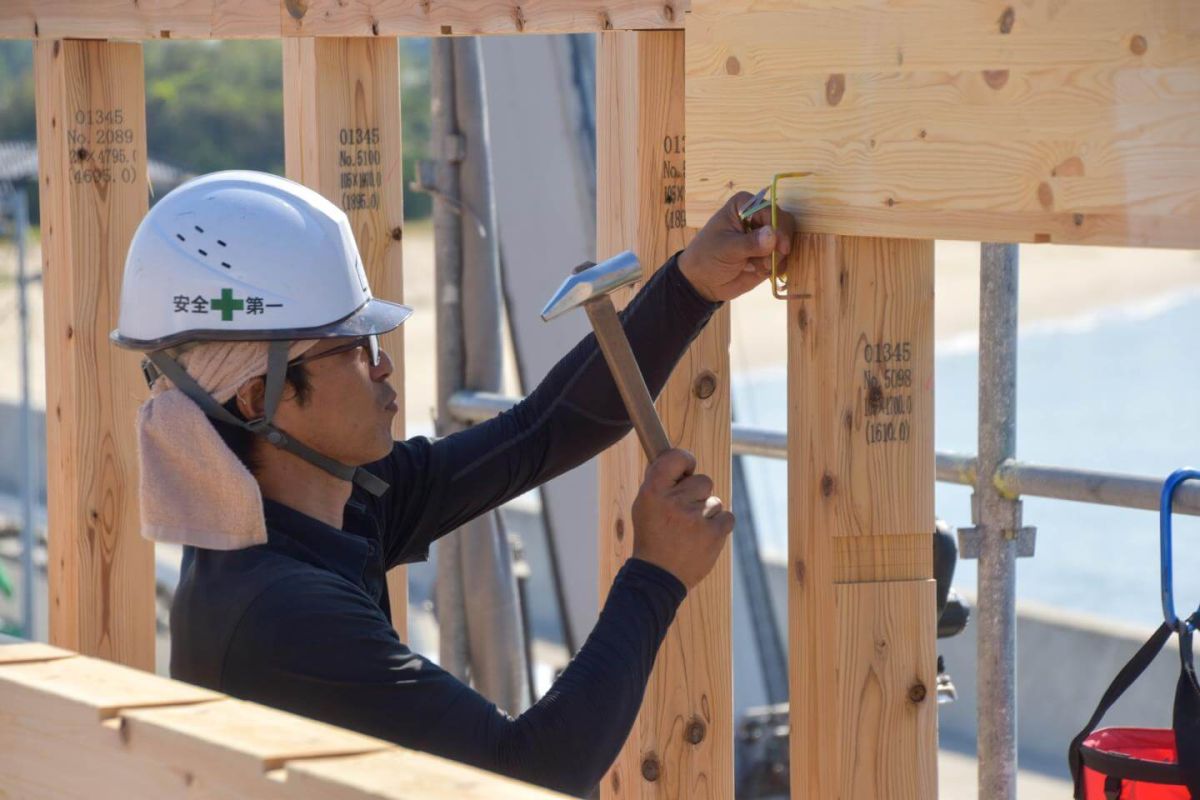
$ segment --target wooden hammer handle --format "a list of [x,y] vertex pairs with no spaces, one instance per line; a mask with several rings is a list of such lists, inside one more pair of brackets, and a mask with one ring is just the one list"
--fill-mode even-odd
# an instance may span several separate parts
[[600,348],[608,364],[619,392],[648,458],[652,461],[672,446],[655,408],[644,379],[610,297],[604,295],[583,304],[592,325]]

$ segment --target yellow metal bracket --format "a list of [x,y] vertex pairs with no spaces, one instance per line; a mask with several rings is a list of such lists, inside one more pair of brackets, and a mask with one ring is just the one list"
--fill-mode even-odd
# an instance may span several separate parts
[[[814,173],[808,172],[786,172],[775,174],[769,188],[770,194],[769,201],[765,196],[768,190],[764,187],[738,214],[748,231],[750,218],[759,211],[769,206],[771,210],[771,227],[777,230],[778,216],[778,195],[777,188],[780,180],[808,177]],[[788,275],[779,271],[778,251],[773,249],[771,259],[771,284],[773,296],[779,299],[800,298],[812,297],[809,293],[792,293],[788,291]]]

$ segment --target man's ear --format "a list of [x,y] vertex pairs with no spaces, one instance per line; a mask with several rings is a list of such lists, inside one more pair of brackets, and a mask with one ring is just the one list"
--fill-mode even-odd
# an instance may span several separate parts
[[238,388],[236,392],[237,404],[239,411],[245,419],[251,420],[263,417],[265,406],[265,379],[260,376],[248,381]]

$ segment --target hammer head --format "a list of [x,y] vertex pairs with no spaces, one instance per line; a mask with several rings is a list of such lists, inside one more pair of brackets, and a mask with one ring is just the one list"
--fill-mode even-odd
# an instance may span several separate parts
[[548,321],[588,301],[607,294],[617,288],[638,281],[642,275],[642,268],[636,255],[630,251],[626,251],[573,274],[566,279],[541,312],[542,320]]

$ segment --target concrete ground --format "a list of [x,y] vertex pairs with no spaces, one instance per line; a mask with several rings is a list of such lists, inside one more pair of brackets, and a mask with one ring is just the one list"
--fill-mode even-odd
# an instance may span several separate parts
[[[979,797],[977,781],[977,762],[974,755],[944,749],[939,751],[938,800],[975,800]],[[1072,786],[1069,781],[1023,769],[1018,776],[1017,796],[1023,800],[1048,800],[1052,798],[1067,800],[1072,795]]]

